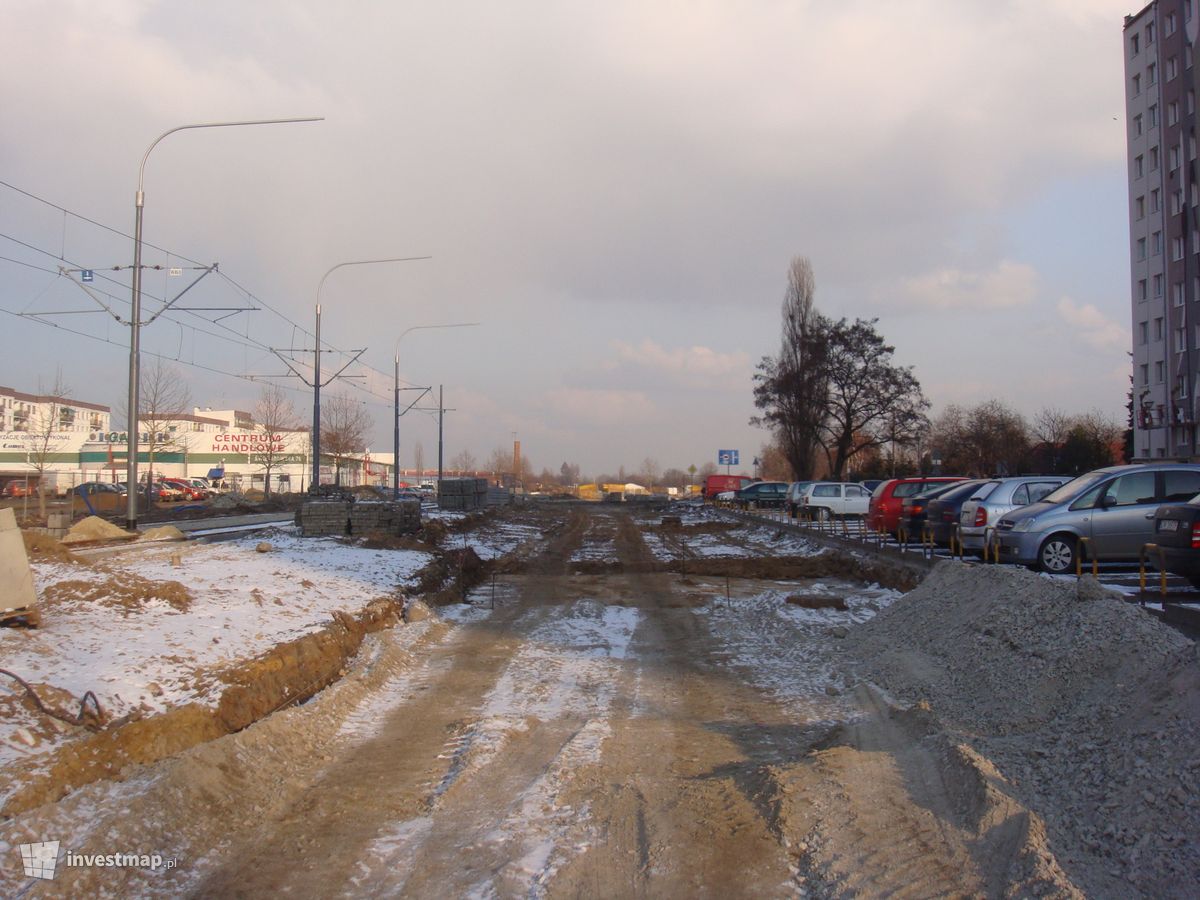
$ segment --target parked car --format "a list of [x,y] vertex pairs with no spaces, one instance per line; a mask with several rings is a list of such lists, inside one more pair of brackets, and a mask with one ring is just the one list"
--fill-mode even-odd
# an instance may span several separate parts
[[974,493],[962,506],[959,514],[960,536],[964,550],[982,552],[985,546],[988,529],[994,529],[1000,518],[1010,511],[1037,502],[1070,479],[1066,476],[1017,476],[997,480],[993,489],[984,494],[980,491]]
[[873,493],[876,488],[883,483],[883,480],[872,479],[870,480],[864,480],[859,482],[869,493]]
[[[1156,539],[1156,510],[1162,505],[1184,503],[1200,493],[1200,464],[1161,463],[1106,467],[1078,477],[1045,496],[1042,500],[1004,515],[997,524],[996,536],[1002,561],[1038,566],[1050,573],[1073,572],[1078,558],[1106,561],[1136,561],[1143,545]],[[1088,538],[1086,549],[1080,542]]]
[[729,491],[736,492],[753,483],[755,479],[740,475],[731,475],[713,474],[706,478],[704,489],[704,498],[708,500],[717,499],[716,494]]
[[1157,544],[1162,554],[1162,560],[1168,572],[1186,577],[1194,587],[1200,588],[1200,496],[1192,498],[1188,503],[1162,506],[1155,511],[1153,542]]
[[81,483],[72,489],[72,493],[81,496],[108,493],[120,494],[124,492],[116,485],[112,483],[93,481]]
[[822,519],[826,519],[836,516],[865,516],[868,511],[871,495],[860,483],[816,482],[808,484],[800,494],[800,505],[802,514]]
[[796,518],[802,503],[801,497],[804,490],[816,482],[810,481],[798,481],[790,483],[785,499],[785,503],[791,518]]
[[867,519],[868,527],[876,531],[886,532],[895,535],[899,527],[903,499],[920,493],[938,484],[964,480],[956,476],[916,476],[918,477],[891,479],[877,486],[871,497]]
[[20,479],[8,482],[0,492],[0,496],[8,498],[17,498],[38,496],[39,490],[36,481],[27,481]]
[[738,491],[735,496],[735,503],[743,509],[760,508],[782,508],[789,486],[787,482],[775,482],[761,481],[749,485]]
[[199,488],[192,484],[190,480],[176,479],[164,479],[161,483],[172,488],[179,491],[183,499],[195,501],[207,499],[210,495],[209,491],[203,488]]
[[964,503],[970,500],[986,497],[998,484],[998,480],[975,479],[969,481],[953,484],[946,490],[927,500],[925,511],[925,525],[928,529],[934,544],[940,546],[950,546],[958,531],[961,509]]
[[927,507],[929,503],[954,489],[964,482],[958,481],[930,485],[927,489],[919,493],[903,498],[901,505],[900,524],[907,533],[909,541],[918,541],[922,539],[923,531],[927,522]]

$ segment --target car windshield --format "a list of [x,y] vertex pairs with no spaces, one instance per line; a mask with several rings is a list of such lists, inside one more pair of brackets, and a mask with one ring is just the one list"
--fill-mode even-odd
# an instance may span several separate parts
[[1106,477],[1110,473],[1096,472],[1091,472],[1080,476],[1064,484],[1050,493],[1044,496],[1040,502],[1049,503],[1062,503],[1076,496],[1101,479]]

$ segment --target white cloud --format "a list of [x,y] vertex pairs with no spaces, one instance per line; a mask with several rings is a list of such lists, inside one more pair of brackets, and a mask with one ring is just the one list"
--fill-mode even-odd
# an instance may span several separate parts
[[681,347],[669,349],[650,339],[645,339],[635,345],[621,340],[613,343],[620,361],[645,367],[669,375],[681,382],[694,383],[707,383],[714,379],[724,379],[730,376],[745,375],[751,367],[749,355],[743,352],[723,353],[704,346]]
[[942,268],[904,281],[902,291],[906,301],[919,306],[936,309],[959,309],[970,311],[1013,308],[1027,306],[1033,301],[1036,290],[1037,273],[1030,265],[1004,260],[990,271],[970,272],[958,269]]
[[1068,297],[1063,297],[1056,306],[1060,317],[1077,331],[1080,339],[1096,349],[1105,350],[1126,349],[1130,342],[1130,336],[1128,330],[1109,319],[1093,304],[1077,304]]
[[549,411],[573,420],[603,425],[630,424],[649,421],[655,416],[656,408],[652,400],[641,391],[574,388],[560,388],[546,393],[543,399]]

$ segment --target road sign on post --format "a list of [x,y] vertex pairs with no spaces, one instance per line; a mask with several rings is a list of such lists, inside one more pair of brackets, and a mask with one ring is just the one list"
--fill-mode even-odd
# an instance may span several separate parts
[[723,449],[718,451],[718,464],[727,466],[727,475],[730,466],[739,465],[739,451],[735,449]]

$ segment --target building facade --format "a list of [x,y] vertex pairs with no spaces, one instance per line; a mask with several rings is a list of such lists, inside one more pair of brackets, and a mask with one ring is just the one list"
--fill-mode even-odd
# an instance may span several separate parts
[[1126,16],[1124,28],[1130,236],[1134,429],[1134,460],[1200,459],[1197,378],[1200,371],[1200,192],[1197,177],[1196,113],[1197,73],[1194,58],[1198,22],[1194,0],[1156,0],[1134,15]]
[[[311,445],[308,428],[280,429],[268,433],[245,411],[194,408],[193,412],[143,418],[139,425],[139,476],[144,479],[149,471],[156,477],[216,477],[235,490],[264,490],[269,475],[271,492],[298,492],[307,490],[312,477]],[[60,493],[86,481],[124,482],[127,474],[127,431],[111,429],[109,407],[65,398],[30,395],[0,387],[0,490],[10,481],[43,480]],[[342,461],[340,481],[346,486],[391,484],[392,454],[373,454],[368,449]],[[332,483],[339,478],[332,460],[322,456],[321,483]]]

